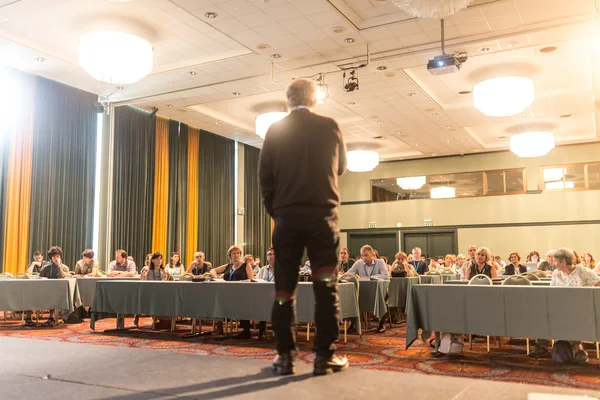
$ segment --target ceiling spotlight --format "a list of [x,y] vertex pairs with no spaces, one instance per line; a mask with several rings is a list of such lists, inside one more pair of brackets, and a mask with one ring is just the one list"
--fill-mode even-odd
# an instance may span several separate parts
[[205,17],[211,19],[217,18],[218,14],[214,12],[207,12],[206,14],[205,12]]
[[169,108],[173,108],[174,107],[173,104],[167,104],[166,107]]
[[347,103],[349,106],[353,106],[357,104],[354,102],[349,102]]
[[393,132],[398,135],[402,133],[401,131],[395,131],[397,132]]
[[446,125],[445,127],[449,129],[450,128],[452,128],[452,125]]
[[411,92],[407,94],[407,96],[412,97],[416,96],[416,93],[412,92]]
[[557,50],[557,47],[553,46],[548,46],[550,47],[545,47],[540,49],[539,52],[542,53],[549,53],[553,52]]
[[491,48],[489,47],[483,47],[479,49],[480,53],[481,51],[482,53],[491,51]]
[[241,96],[241,93],[239,92],[233,92],[232,95],[238,97],[236,96]]
[[280,54],[274,53],[276,54],[272,54],[271,57],[273,59],[279,59],[283,56]]
[[333,27],[332,31],[335,33],[341,33],[345,31],[346,29],[345,27],[341,26],[336,26],[334,27]]
[[432,116],[436,117],[440,115],[439,113],[432,113]]
[[223,124],[219,121],[215,122],[215,125],[221,126]]
[[269,48],[271,47],[267,44],[262,43],[260,44],[259,44],[255,47],[259,50],[264,50]]
[[37,57],[36,59],[35,57],[35,61],[40,62],[38,63],[43,63],[45,62],[45,58],[41,57]]
[[346,38],[345,41],[347,43],[352,44],[350,43],[355,43],[355,39],[353,38]]
[[120,91],[125,89],[125,87],[123,86],[117,86],[116,89]]
[[384,71],[382,70],[387,70],[387,66],[380,66],[376,68],[378,69],[376,70]]
[[359,90],[359,80],[357,72],[355,69],[352,69],[349,74],[348,80],[346,82],[346,73],[344,70],[343,76],[344,90],[347,92],[352,92],[356,90]]
[[467,91],[461,91],[457,93],[461,95],[471,94],[473,92],[469,90],[465,90]]
[[431,156],[437,156],[437,154],[436,153],[432,153]]
[[379,123],[383,123],[386,121],[382,120],[378,120],[375,122]]
[[197,75],[198,74],[194,71],[190,71],[189,70],[188,75],[193,76]]

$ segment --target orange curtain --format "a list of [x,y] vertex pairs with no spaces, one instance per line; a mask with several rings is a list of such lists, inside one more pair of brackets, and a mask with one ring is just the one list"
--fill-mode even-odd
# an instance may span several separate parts
[[186,244],[186,252],[184,262],[187,262],[186,268],[193,259],[193,254],[197,251],[198,241],[198,213],[199,199],[198,195],[199,187],[199,179],[198,175],[199,161],[200,133],[198,129],[189,127],[188,134],[188,159],[187,190],[188,190],[187,197],[187,221]]
[[32,168],[33,127],[34,111],[35,81],[32,76],[24,75],[17,73],[11,74],[11,82],[7,86],[15,87],[14,91],[9,89],[12,97],[8,105],[10,109],[7,113],[8,118],[6,122],[9,141],[9,152],[7,168],[7,184],[6,213],[4,243],[4,261],[3,272],[8,272],[14,274],[25,271],[29,260],[28,254]]
[[163,253],[168,260],[166,252],[168,217],[169,161],[169,120],[162,117],[157,117],[156,122],[155,172],[153,220],[152,243],[152,252],[159,251]]

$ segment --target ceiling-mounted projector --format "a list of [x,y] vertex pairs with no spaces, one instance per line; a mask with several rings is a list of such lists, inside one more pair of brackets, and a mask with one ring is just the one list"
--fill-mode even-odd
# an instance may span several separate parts
[[428,61],[427,68],[429,72],[433,75],[441,75],[451,73],[459,72],[461,66],[467,59],[467,53],[458,53],[456,54],[445,54],[438,56],[434,57],[434,59]]
[[459,72],[462,64],[467,61],[467,54],[463,52],[452,54],[446,54],[445,49],[445,36],[444,38],[445,29],[444,18],[440,20],[441,27],[441,47],[442,55],[436,56],[431,60],[428,61],[427,68],[430,73],[436,76],[451,73]]

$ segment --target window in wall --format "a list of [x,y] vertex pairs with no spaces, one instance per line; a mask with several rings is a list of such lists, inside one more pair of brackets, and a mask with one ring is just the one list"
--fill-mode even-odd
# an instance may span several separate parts
[[542,178],[544,190],[584,190],[589,187],[586,183],[586,166],[585,162],[580,164],[574,164],[555,166],[542,167]]
[[476,197],[495,195],[520,194],[525,192],[525,168],[514,169],[470,172],[393,178],[371,180],[373,202],[380,202],[404,200],[412,200],[436,198],[453,198]]
[[588,163],[587,166],[588,188],[591,189],[600,189],[600,163]]

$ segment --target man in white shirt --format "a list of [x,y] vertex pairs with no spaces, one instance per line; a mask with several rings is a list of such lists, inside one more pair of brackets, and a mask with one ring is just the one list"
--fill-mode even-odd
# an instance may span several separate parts
[[256,276],[256,280],[257,279],[263,280],[267,282],[273,282],[275,275],[274,271],[275,267],[275,255],[274,248],[270,248],[267,252],[267,260],[268,264],[262,267]]
[[385,280],[389,280],[389,274],[385,262],[381,259],[374,259],[373,249],[370,245],[366,245],[361,248],[361,259],[356,262],[347,272],[345,275],[349,275],[353,273],[358,275],[360,280],[368,280],[372,279]]
[[123,250],[117,250],[115,254],[115,259],[109,265],[107,269],[107,276],[110,277],[134,277],[137,273],[137,268],[135,262],[128,260],[127,256],[127,252]]
[[[374,259],[373,249],[370,245],[366,245],[361,248],[360,255],[361,253],[361,259],[356,262],[347,272],[345,275],[357,274],[360,280],[389,280],[389,273],[385,263],[382,259]],[[379,322],[379,326],[377,329],[377,333],[382,333],[386,331],[384,317]]]

